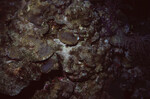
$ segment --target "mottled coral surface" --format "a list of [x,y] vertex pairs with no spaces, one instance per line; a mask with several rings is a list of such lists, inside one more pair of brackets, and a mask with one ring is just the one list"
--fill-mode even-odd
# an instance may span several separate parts
[[[118,1],[108,0],[19,0],[6,0],[4,1],[0,1],[0,71],[0,97],[20,99],[26,96],[26,99],[93,99],[146,99],[150,97],[150,88],[149,90],[150,82],[149,74],[150,44],[150,34],[146,31],[150,30],[145,26],[150,26],[149,16],[144,18],[141,23],[137,21],[140,16],[136,19],[125,11],[132,11],[136,10],[137,4],[134,8],[134,0],[128,3],[123,0]],[[139,27],[145,27],[144,31],[139,30]],[[134,24],[134,18],[139,24]],[[129,8],[131,6],[133,10]]]

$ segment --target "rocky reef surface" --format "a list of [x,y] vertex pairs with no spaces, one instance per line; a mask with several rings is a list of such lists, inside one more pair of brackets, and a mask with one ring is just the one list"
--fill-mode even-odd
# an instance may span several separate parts
[[[0,30],[0,93],[4,94],[8,95],[12,97],[17,97],[24,89],[29,88],[27,93],[30,93],[32,82],[38,82],[42,81],[42,84],[37,84],[33,94],[30,98],[35,99],[139,99],[146,99],[150,97],[150,80],[149,75],[150,65],[149,61],[150,57],[150,34],[143,31],[143,32],[138,31],[138,25],[133,24],[125,20],[128,18],[125,12],[120,6],[124,0],[116,2],[112,0],[19,0],[8,0],[4,1],[0,1]],[[150,25],[149,17],[141,24],[146,27]],[[6,8],[10,8],[9,12]],[[42,79],[43,75],[46,79]]]

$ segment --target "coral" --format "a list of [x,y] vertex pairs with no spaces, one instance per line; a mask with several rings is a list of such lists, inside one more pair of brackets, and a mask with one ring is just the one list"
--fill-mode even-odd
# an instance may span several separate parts
[[[150,34],[141,32],[137,34],[131,24],[122,20],[117,17],[123,13],[119,8],[120,0],[115,1],[113,0],[22,0],[18,6],[14,15],[6,11],[9,15],[3,17],[4,21],[0,20],[0,27],[3,23],[2,31],[0,31],[0,93],[12,96],[15,98],[25,93],[23,90],[27,90],[27,94],[33,95],[29,98],[38,99],[107,99],[120,99],[124,98],[128,99],[140,96],[142,98],[148,97],[148,87],[147,89],[149,78],[149,68],[146,61],[149,61],[150,41]],[[146,87],[135,85],[140,83],[145,83]],[[126,96],[127,93],[130,93],[129,97]],[[146,64],[145,66],[140,64],[142,63]],[[16,4],[10,3],[11,6]],[[1,11],[1,5],[0,7],[0,13]],[[131,64],[136,62],[136,64]]]
[[73,33],[64,32],[60,32],[59,34],[58,32],[58,36],[59,40],[65,44],[69,45],[73,45],[77,44],[78,40],[77,41],[77,37],[75,37]]

